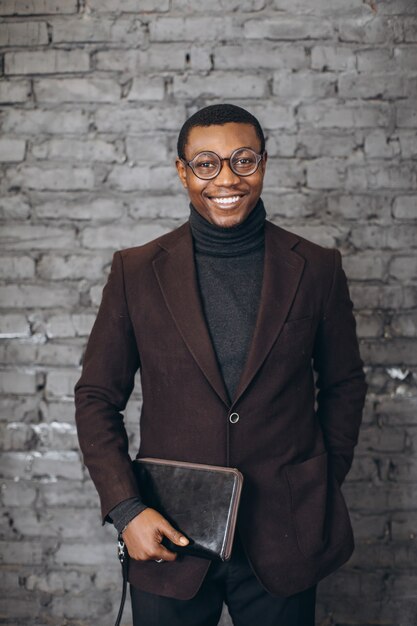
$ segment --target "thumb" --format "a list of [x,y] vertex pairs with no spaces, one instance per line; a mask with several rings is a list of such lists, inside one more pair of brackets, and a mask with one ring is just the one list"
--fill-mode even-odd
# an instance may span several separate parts
[[177,545],[184,546],[188,544],[189,540],[181,533],[173,527],[172,527],[170,523],[165,519],[163,524],[160,529],[165,536],[171,541]]

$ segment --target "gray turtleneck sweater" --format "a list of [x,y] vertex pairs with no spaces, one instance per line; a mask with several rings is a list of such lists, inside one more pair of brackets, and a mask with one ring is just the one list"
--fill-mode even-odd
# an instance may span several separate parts
[[[198,213],[192,205],[189,221],[192,233],[194,246],[194,254],[202,304],[213,345],[230,400],[234,397],[241,374],[245,364],[256,321],[260,298],[263,274],[265,210],[261,199],[243,223],[229,228],[223,228],[210,223]],[[147,507],[139,498],[131,498],[120,503],[109,514],[117,530],[121,532],[131,519]]]

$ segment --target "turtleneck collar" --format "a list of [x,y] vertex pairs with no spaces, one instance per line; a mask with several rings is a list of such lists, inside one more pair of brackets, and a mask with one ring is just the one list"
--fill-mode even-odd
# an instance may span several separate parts
[[231,257],[246,254],[260,248],[264,245],[264,226],[266,214],[262,200],[259,199],[256,205],[244,221],[236,226],[228,227],[221,227],[209,222],[199,214],[192,204],[190,204],[190,216],[189,221],[194,241],[194,245],[196,253],[202,253],[211,256]]

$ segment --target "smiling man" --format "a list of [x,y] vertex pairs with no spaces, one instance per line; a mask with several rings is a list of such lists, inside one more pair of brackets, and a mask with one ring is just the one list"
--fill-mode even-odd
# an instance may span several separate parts
[[[178,229],[143,246],[117,252],[85,355],[82,375],[76,386],[76,417],[81,450],[100,497],[103,521],[111,521],[122,534],[131,556],[129,577],[134,626],[216,626],[225,601],[235,626],[251,626],[261,620],[265,626],[314,626],[316,582],[342,565],[352,553],[353,541],[350,521],[340,487],[350,467],[357,439],[366,389],[349,295],[339,253],[316,245],[267,221],[261,195],[267,160],[264,135],[257,119],[240,107],[224,103],[201,109],[186,121],[178,137],[177,171],[190,199],[190,219]],[[141,441],[137,457],[153,457],[240,468],[245,479],[232,558],[227,564],[188,556],[179,558],[161,543],[164,537],[181,546],[189,542],[158,513],[143,502],[133,473],[122,415],[140,367],[143,401],[140,423]]]

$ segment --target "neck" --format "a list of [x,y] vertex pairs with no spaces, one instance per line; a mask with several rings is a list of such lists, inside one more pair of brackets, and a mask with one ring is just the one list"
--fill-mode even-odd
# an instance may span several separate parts
[[257,203],[245,220],[241,223],[235,226],[229,227],[221,227],[209,222],[190,204],[190,216],[189,221],[194,241],[195,252],[214,256],[219,256],[228,257],[237,256],[249,253],[264,246],[264,227],[266,212],[262,201],[260,198]]

